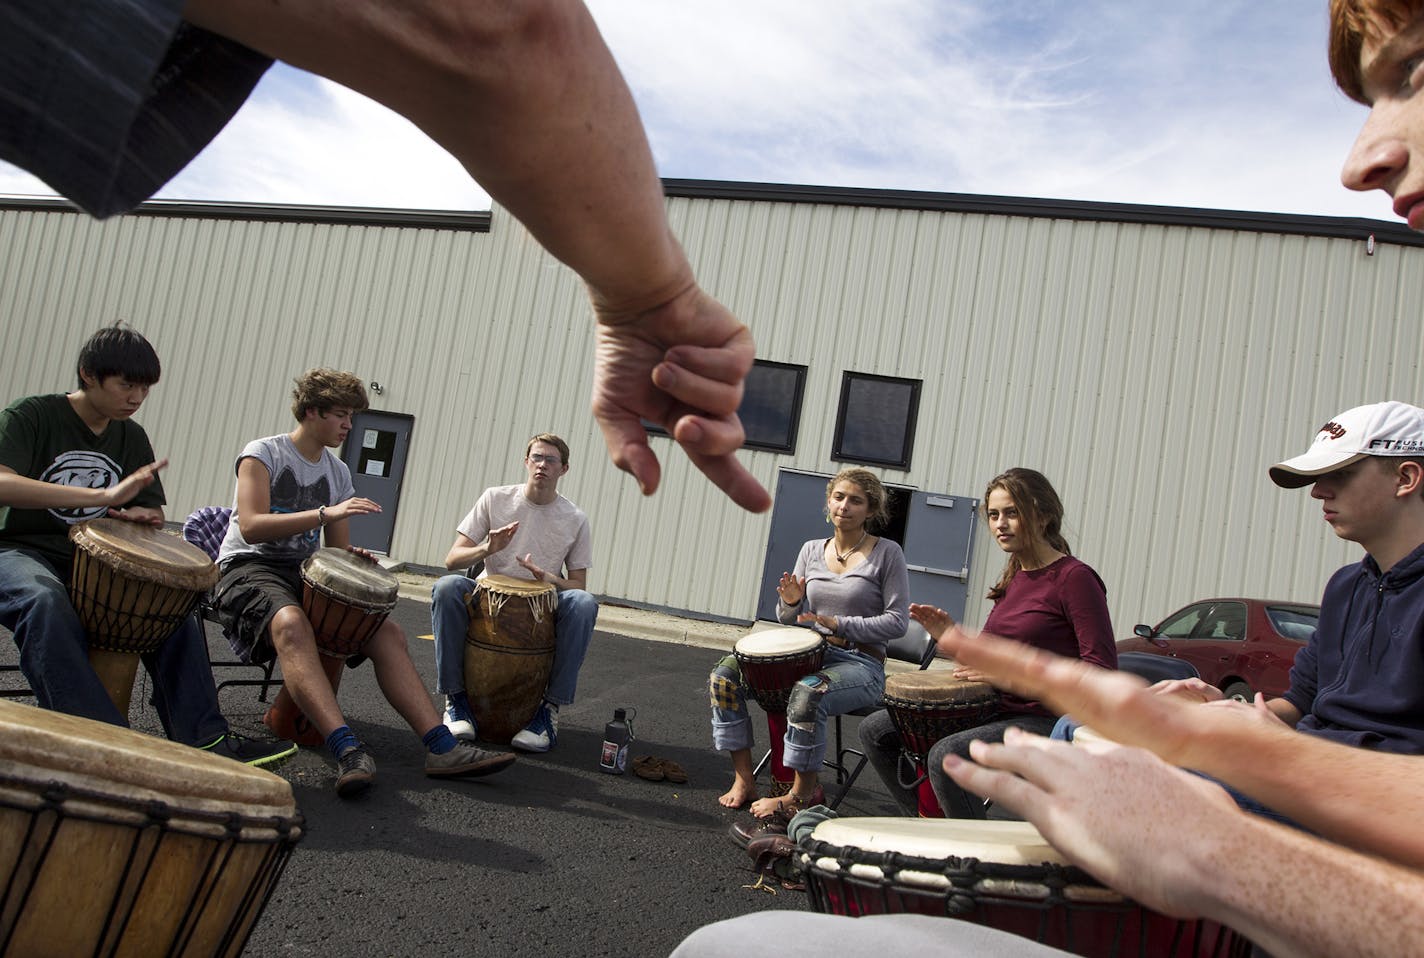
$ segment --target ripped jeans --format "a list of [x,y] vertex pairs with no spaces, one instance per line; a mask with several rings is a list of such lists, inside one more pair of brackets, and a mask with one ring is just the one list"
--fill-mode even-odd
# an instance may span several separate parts
[[[826,718],[879,704],[884,693],[885,675],[882,663],[864,655],[828,646],[821,669],[801,679],[791,693],[784,742],[783,761],[790,769],[806,772],[819,770],[824,760],[826,747]],[[750,749],[753,743],[752,727],[741,670],[735,656],[729,654],[714,666],[709,682],[714,749],[726,750]]]

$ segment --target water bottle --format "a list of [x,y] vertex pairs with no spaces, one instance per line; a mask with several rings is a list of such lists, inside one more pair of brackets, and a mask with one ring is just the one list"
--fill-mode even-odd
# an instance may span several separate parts
[[631,718],[627,716],[627,709],[615,709],[613,719],[606,726],[600,761],[600,770],[612,774],[624,774],[627,765],[629,746],[634,737]]

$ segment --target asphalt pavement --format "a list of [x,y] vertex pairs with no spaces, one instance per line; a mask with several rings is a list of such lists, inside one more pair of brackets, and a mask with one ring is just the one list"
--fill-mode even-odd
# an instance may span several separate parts
[[[375,786],[354,801],[336,797],[334,763],[321,748],[304,748],[275,772],[288,781],[308,827],[248,944],[246,955],[432,956],[441,954],[509,956],[662,956],[702,924],[763,909],[810,907],[804,892],[754,890],[749,858],[726,835],[729,824],[748,813],[723,809],[716,801],[732,777],[726,757],[711,750],[705,680],[712,664],[744,630],[605,606],[582,671],[576,702],[561,710],[557,747],[545,755],[522,755],[509,770],[481,780],[442,782],[424,777],[421,741],[383,700],[369,665],[345,672],[339,698],[351,726],[371,749],[378,766]],[[636,709],[631,755],[654,754],[682,764],[690,781],[681,785],[603,773],[598,764],[603,731],[615,708]],[[418,581],[401,597],[393,616],[406,631],[415,665],[434,690],[434,661],[427,606]],[[220,692],[222,708],[237,731],[265,736],[258,689],[232,686]],[[895,806],[868,768],[840,806],[843,815],[893,815]],[[144,689],[135,689],[133,723],[142,730],[158,727]],[[232,658],[218,629],[207,627],[214,661]],[[217,680],[261,675],[250,667],[216,667]],[[846,744],[855,744],[855,718],[845,722]],[[2,663],[14,662],[14,645],[6,639]]]

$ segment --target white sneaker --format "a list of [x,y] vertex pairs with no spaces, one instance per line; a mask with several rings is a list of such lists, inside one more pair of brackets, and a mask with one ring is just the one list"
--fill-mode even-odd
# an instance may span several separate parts
[[511,745],[515,748],[528,752],[547,752],[556,744],[557,736],[558,706],[544,701],[539,707],[528,725],[513,737]]
[[461,717],[447,699],[443,720],[447,728],[456,739],[469,742],[474,742],[478,741],[477,727],[473,717]]

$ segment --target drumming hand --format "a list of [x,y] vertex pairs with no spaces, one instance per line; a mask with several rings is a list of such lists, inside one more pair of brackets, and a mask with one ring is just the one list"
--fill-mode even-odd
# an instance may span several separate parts
[[377,563],[378,559],[372,552],[360,547],[349,544],[346,548],[347,551],[364,559],[372,563]]
[[490,555],[501,551],[508,546],[518,528],[518,521],[514,521],[500,528],[489,531],[486,541],[486,555]]
[[157,477],[158,472],[167,467],[170,462],[166,457],[135,470],[109,489],[109,505],[119,506],[132,500],[144,488],[151,484]]
[[1156,910],[1181,918],[1201,914],[1203,881],[1219,871],[1219,845],[1202,839],[1217,834],[1244,815],[1222,788],[1203,778],[1175,769],[1148,752],[1107,743],[1066,744],[1010,728],[1002,745],[976,742],[971,746],[972,763],[949,755],[944,768],[960,786],[990,799],[1032,822],[1055,847],[1098,880]]
[[360,497],[354,497],[336,504],[326,510],[327,522],[342,520],[357,515],[379,513],[383,510],[380,505],[372,500]]
[[634,477],[645,496],[657,491],[662,470],[648,443],[642,419],[661,425],[680,445],[696,467],[744,510],[763,512],[771,505],[770,495],[735,457],[745,438],[737,412],[741,402],[743,382],[754,360],[754,344],[749,330],[724,307],[691,281],[664,304],[638,313],[617,315],[598,309],[592,410],[599,422],[613,464]]
[[532,560],[532,552],[521,557],[516,557],[516,561],[533,575],[536,580],[541,581],[545,581],[548,573],[537,565]]
[[822,615],[806,612],[798,615],[797,618],[798,623],[811,623],[825,629],[833,635],[838,631],[838,619],[834,616]]
[[977,670],[969,668],[957,667],[952,670],[952,675],[955,679],[970,682],[990,683],[989,677],[983,673]]
[[781,601],[789,608],[793,608],[801,602],[805,593],[805,578],[799,578],[789,573],[784,572],[780,578],[777,588]]
[[146,507],[132,507],[125,509],[108,509],[108,516],[142,525],[161,527],[164,521],[164,514],[162,508]]
[[1176,696],[1186,701],[1200,703],[1219,701],[1224,698],[1221,690],[1196,677],[1184,679],[1172,679],[1159,681],[1150,687],[1153,692],[1161,695]]
[[938,641],[945,633],[957,624],[950,614],[939,608],[931,605],[912,603],[909,607],[909,614],[912,619],[922,625],[931,636]]

